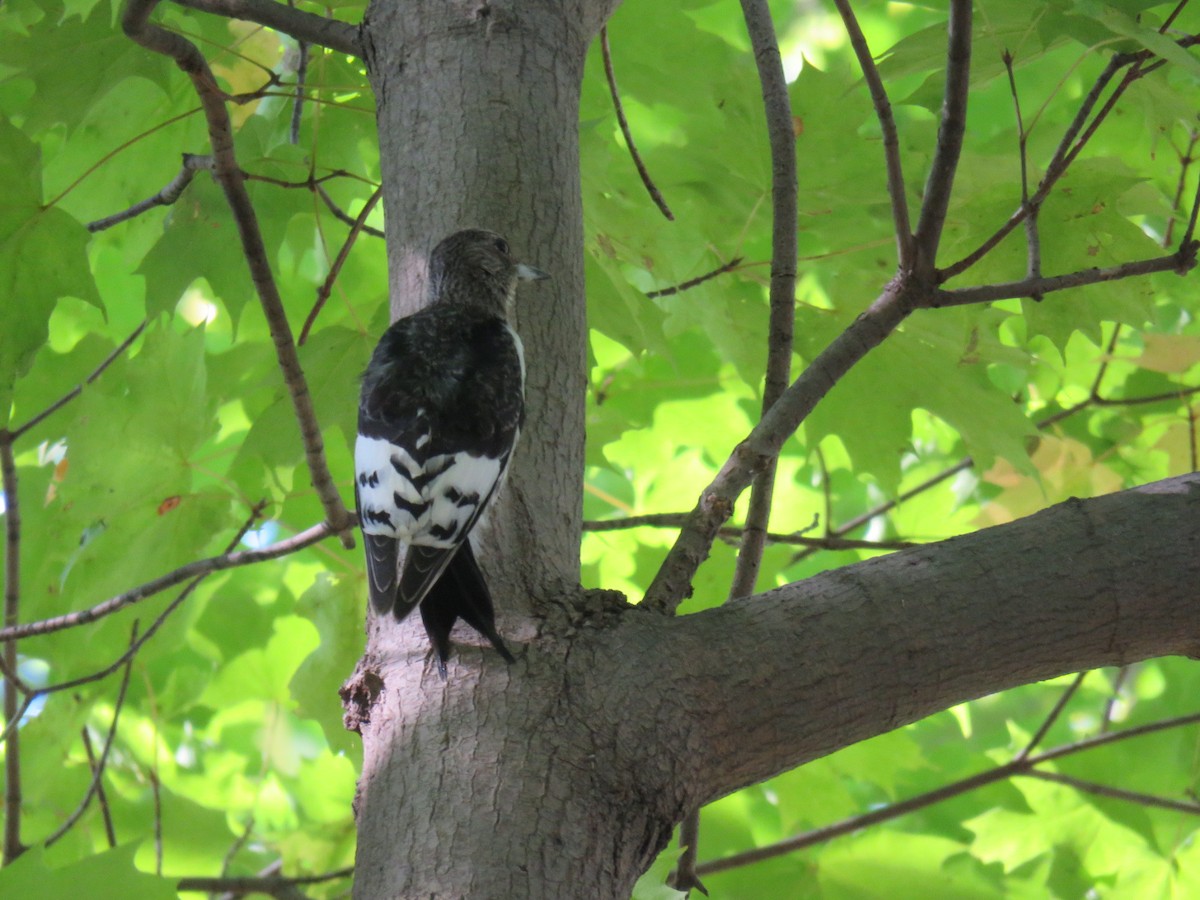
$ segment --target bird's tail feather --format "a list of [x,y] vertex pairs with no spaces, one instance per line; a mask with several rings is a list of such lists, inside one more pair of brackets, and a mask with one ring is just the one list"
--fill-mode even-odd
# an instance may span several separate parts
[[421,615],[427,633],[436,652],[439,673],[445,678],[450,646],[450,634],[456,620],[460,618],[489,640],[494,649],[510,664],[515,660],[496,629],[493,605],[488,587],[476,560],[469,539],[460,546],[440,576],[430,588],[421,605]]

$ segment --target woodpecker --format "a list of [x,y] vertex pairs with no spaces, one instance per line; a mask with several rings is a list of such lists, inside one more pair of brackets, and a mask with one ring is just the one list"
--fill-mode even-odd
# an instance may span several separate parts
[[392,324],[382,336],[363,375],[355,453],[356,503],[365,546],[370,599],[375,611],[403,620],[418,605],[442,678],[446,677],[450,630],[459,617],[481,633],[509,663],[514,660],[495,628],[491,596],[470,544],[469,534],[499,490],[524,419],[524,358],[521,340],[506,319],[519,281],[547,279],[547,273],[513,259],[508,243],[494,232],[471,228],[442,239],[429,256],[427,307]]

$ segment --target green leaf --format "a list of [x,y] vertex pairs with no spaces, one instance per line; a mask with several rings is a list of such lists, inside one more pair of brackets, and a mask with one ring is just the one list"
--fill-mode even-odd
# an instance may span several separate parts
[[45,864],[45,851],[39,846],[31,847],[20,857],[0,871],[0,892],[10,897],[38,897],[44,900],[64,900],[86,896],[95,900],[174,900],[177,896],[173,880],[142,872],[135,868],[133,858],[139,843],[131,843],[86,857],[69,865],[52,868]]
[[88,269],[85,249],[88,239],[86,230],[58,208],[43,209],[40,188],[41,160],[37,146],[8,121],[0,116],[0,312],[0,332],[5,337],[0,343],[0,425],[8,421],[14,381],[30,369],[35,352],[47,339],[49,318],[59,297],[73,296],[99,305],[99,297]]

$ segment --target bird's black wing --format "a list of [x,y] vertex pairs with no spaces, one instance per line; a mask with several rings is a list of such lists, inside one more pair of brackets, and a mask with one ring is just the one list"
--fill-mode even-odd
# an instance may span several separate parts
[[423,490],[428,502],[426,527],[411,540],[397,590],[396,614],[418,605],[443,572],[498,491],[523,420],[523,365],[518,337],[502,319],[470,310],[461,310],[456,328],[465,357],[452,389],[445,392],[440,402],[425,409],[431,421],[429,432],[429,481]]

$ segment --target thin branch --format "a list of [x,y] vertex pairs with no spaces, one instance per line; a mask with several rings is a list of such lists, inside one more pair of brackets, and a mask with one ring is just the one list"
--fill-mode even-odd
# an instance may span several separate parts
[[[125,700],[131,674],[133,659],[131,655],[126,664],[116,700],[111,724],[102,750],[87,791],[74,812],[44,841],[45,847],[50,847],[65,835],[84,814],[98,790],[115,736],[120,716]],[[131,629],[130,646],[137,644],[138,624],[136,620]]]
[[[1155,56],[1149,51],[1129,54],[1114,54],[1096,80],[1064,134],[1030,202],[1034,208],[1040,206],[1113,109],[1117,100],[1133,82],[1149,74],[1163,64],[1162,60],[1150,65],[1144,64]],[[1002,226],[973,251],[940,271],[942,282],[967,270],[993,249],[1018,225],[1024,221],[1029,209],[1022,204]],[[1088,119],[1108,84],[1121,68],[1131,67],[1089,125]],[[1200,36],[1190,35],[1175,42],[1181,47],[1188,47],[1200,42]],[[1163,34],[1165,24],[1158,30]]]
[[956,170],[961,153],[965,131],[971,57],[972,0],[951,0],[948,27],[948,40],[944,95],[936,148],[926,184],[924,198],[914,238],[915,265],[923,271],[932,272],[936,264],[936,256],[947,213]]
[[1018,759],[914,797],[824,826],[776,843],[700,864],[697,868],[698,874],[705,875],[725,871],[776,857],[827,841],[872,825],[891,820],[1018,774],[1030,774],[1036,765],[1108,744],[1168,729],[1182,727],[1200,722],[1200,712],[1085,740],[1056,748],[1038,755]]
[[776,456],[782,446],[824,396],[869,351],[880,344],[915,308],[912,287],[901,280],[889,283],[883,294],[830,344],[793,383],[738,446],[703,493],[646,594],[642,604],[657,612],[672,614],[682,600],[690,594],[692,578],[709,551],[721,525],[732,515],[734,501],[763,467]]
[[[100,681],[131,660],[167,620],[195,590],[210,573],[206,572],[193,578],[158,616],[144,634],[134,640],[126,651],[111,664],[102,670],[39,689],[39,694],[49,694],[72,689],[81,685]],[[249,517],[227,546],[230,550],[238,544],[260,515],[266,504],[265,499],[253,508]]]
[[603,63],[608,84],[618,122],[634,165],[649,195],[662,214],[670,221],[674,221],[674,216],[657,186],[650,176],[633,139],[632,133],[625,115],[614,73],[606,25],[600,29],[600,39]]
[[13,440],[20,437],[81,394],[84,387],[91,384],[130,347],[143,332],[148,324],[148,319],[144,321],[119,345],[111,352],[83,382],[70,390],[62,397],[10,433]]
[[[836,534],[820,537],[806,537],[801,533],[766,532],[768,542],[776,544],[795,545],[828,550],[897,550],[919,546],[917,542],[897,540],[893,541],[874,541],[843,538]],[[583,531],[598,532],[624,530],[641,527],[668,528],[682,528],[687,524],[689,513],[659,513],[600,520],[588,520],[583,523]],[[738,526],[723,526],[717,530],[719,538],[740,539],[745,530]],[[898,498],[893,504],[900,502]]]
[[352,877],[354,870],[352,866],[315,876],[290,877],[279,876],[263,877],[189,877],[178,879],[177,888],[180,892],[201,892],[212,893],[224,891],[237,895],[243,895],[258,892],[277,896],[280,888],[317,884],[339,879]]
[[1200,130],[1193,130],[1189,133],[1188,148],[1180,154],[1180,173],[1171,207],[1171,215],[1166,226],[1162,243],[1164,247],[1169,247],[1173,242],[1173,232],[1178,218],[1189,168],[1196,160],[1194,156],[1198,142],[1200,142]]
[[[254,207],[244,185],[244,176],[237,163],[230,119],[222,94],[203,55],[191,41],[148,21],[159,0],[129,0],[122,17],[122,26],[127,36],[151,51],[170,57],[190,79],[204,109],[214,160],[214,177],[220,182],[238,229],[242,248],[273,339],[279,366],[294,408],[313,485],[332,530],[339,534],[345,547],[353,546],[352,519],[330,474],[312,399],[299,361],[291,328],[270,266]],[[224,0],[216,5],[242,10],[262,8],[261,0]],[[289,22],[299,13],[276,3],[265,4]],[[340,24],[314,16],[308,17],[327,24]]]
[[736,257],[711,271],[673,286],[645,293],[646,298],[658,298],[673,295],[690,289],[728,272],[735,270],[743,261],[744,257]]
[[900,154],[898,133],[889,98],[865,38],[848,0],[834,0],[845,27],[871,96],[876,116],[881,128],[887,173],[888,192],[891,200],[894,228],[896,235],[900,270],[910,270],[913,264],[913,239]]
[[366,220],[382,196],[382,186],[374,191],[355,220],[326,277],[318,291],[316,301],[304,323],[300,333],[298,344],[303,345],[306,341],[318,315],[330,296],[334,284],[359,234],[362,230]]
[[[1041,252],[1038,217],[1040,206],[1035,206],[1030,200],[1028,185],[1027,143],[1028,135],[1023,120],[1013,67],[1013,56],[1006,50],[1003,55],[1003,61],[1006,69],[1018,127],[1018,141],[1021,187],[1021,204],[1026,213],[1024,222],[1026,235],[1027,253],[1026,278],[1041,277]],[[1039,302],[1042,298],[1041,294],[1033,294],[1032,299]]]
[[162,576],[86,609],[32,622],[7,626],[0,631],[0,640],[11,640],[46,634],[90,623],[192,578],[288,555],[323,540],[333,533],[327,523],[323,522],[302,532],[264,548],[228,552],[184,565]]
[[148,779],[151,785],[153,804],[154,825],[153,829],[155,852],[155,874],[161,877],[163,868],[163,838],[162,815],[161,787],[157,771],[153,768],[148,771]]
[[699,809],[689,812],[680,825],[679,842],[683,849],[675,869],[668,878],[667,884],[676,891],[689,892],[693,889],[708,897],[708,891],[696,874],[697,855],[699,832]]
[[[3,697],[5,719],[9,726],[6,730],[3,856],[4,864],[12,863],[25,849],[20,834],[22,808],[22,787],[20,763],[19,727],[11,723],[19,722],[16,676],[18,667],[16,641],[6,640],[3,647],[4,670],[7,676]],[[5,626],[15,625],[19,618],[21,523],[17,472],[12,443],[13,435],[6,430],[0,430],[0,477],[5,505],[5,563],[3,613]],[[28,707],[30,698],[27,694],[24,708]]]
[[[957,474],[974,466],[974,457],[968,456],[923,482],[897,496],[855,517],[832,530],[826,539],[794,538],[778,542],[808,545],[809,549],[798,553],[791,560],[792,565],[809,555],[815,550],[825,549],[822,545],[824,539],[832,543],[827,549],[852,549],[842,536],[888,512],[910,499],[923,493]],[[1181,402],[1184,398],[1200,393],[1200,386],[1185,388],[1175,391],[1130,398],[1105,398],[1096,394],[1107,360],[1101,366],[1088,399],[1048,416],[1035,424],[1038,429],[1042,430],[1091,406],[1110,407],[1137,405],[1164,402]],[[888,545],[899,542],[864,542],[861,549],[889,549]],[[599,523],[584,524],[585,530],[605,530],[594,526]],[[639,524],[658,524],[653,522],[641,523],[634,518],[628,528]],[[674,514],[679,519],[683,514]],[[617,522],[624,520],[607,520]]]
[[237,836],[223,857],[221,869],[221,877],[227,877],[233,860],[250,839],[256,821],[252,813],[248,818],[241,834]]
[[1119,668],[1114,679],[1110,696],[1106,700],[1099,727],[1099,733],[1106,733],[1110,730],[1121,690],[1130,671],[1130,667],[1126,665]]
[[[315,186],[316,191],[332,214],[345,224],[353,226],[356,220],[338,206],[319,182]],[[385,238],[385,233],[381,230],[364,224],[361,228],[362,232],[377,238]]]
[[[289,139],[291,144],[298,145],[300,141],[300,132],[303,116],[303,106],[305,97],[304,90],[306,83],[309,58],[309,44],[302,40],[297,43],[297,60],[295,69],[296,77],[296,95],[293,106],[290,126]],[[293,0],[289,0],[288,6],[292,8]]]
[[1145,806],[1150,806],[1200,816],[1200,804],[1185,802],[1109,786],[1058,773],[1039,770],[1018,773],[1024,777],[1031,777],[1072,787],[1081,792],[1130,802]]
[[1024,761],[1037,748],[1055,722],[1056,722],[1070,700],[1078,690],[1088,672],[1080,672],[1075,677],[1070,685],[1062,692],[1055,705],[1042,723],[1038,730],[1016,757],[1016,761]]
[[172,0],[178,5],[213,14],[257,23],[307,43],[314,43],[333,50],[361,58],[363,54],[359,27],[332,19],[298,10],[270,0]]
[[182,157],[182,164],[179,173],[163,188],[155,194],[125,210],[95,221],[89,222],[86,226],[89,232],[96,233],[132,219],[157,206],[169,206],[177,202],[198,171],[206,170],[211,171],[215,163],[212,156],[184,153]]
[[99,779],[100,769],[97,760],[88,728],[84,726],[81,731],[81,735],[93,780],[96,784],[96,795],[101,812],[107,841],[110,848],[115,848],[117,844],[114,826],[106,792],[103,786],[103,782]]
[[[766,118],[772,167],[772,254],[769,299],[768,350],[761,412],[765,415],[786,389],[791,377],[791,358],[793,353],[798,229],[798,179],[794,125],[786,78],[768,0],[742,0],[743,15],[756,60]],[[754,478],[745,526],[729,594],[730,601],[752,594],[758,579],[769,522],[778,457],[772,456]],[[679,872],[681,884],[688,874],[681,865]]]
[[954,289],[938,289],[931,294],[928,304],[932,309],[1033,296],[1086,285],[1118,280],[1159,272],[1171,271],[1182,276],[1196,265],[1197,242],[1191,241],[1182,245],[1177,252],[1160,257],[1123,263],[1110,267],[1089,269],[1061,275],[1027,278],[1017,281]]

